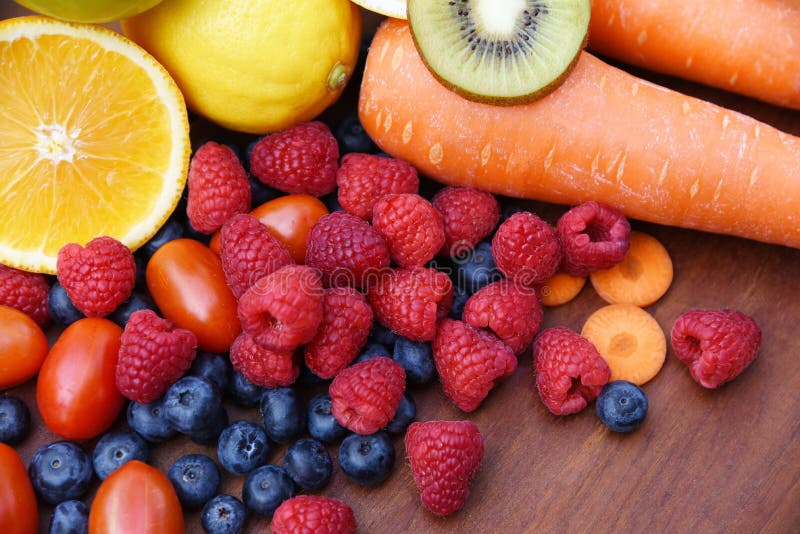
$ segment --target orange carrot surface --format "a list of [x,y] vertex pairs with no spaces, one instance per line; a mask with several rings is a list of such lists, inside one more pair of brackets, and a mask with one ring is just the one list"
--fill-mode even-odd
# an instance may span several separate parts
[[407,23],[388,19],[379,29],[370,48],[360,94],[359,111],[363,127],[383,150],[414,165],[424,174],[447,184],[473,186],[497,193],[565,204],[595,200],[615,207],[628,216],[657,223],[692,228],[800,247],[800,139],[746,116],[644,81],[584,53],[561,88],[531,104],[501,107],[467,101],[440,85],[424,66],[414,46]]
[[673,75],[749,96],[778,105],[800,109],[800,0],[592,0],[589,40],[590,49],[604,55],[652,70]]

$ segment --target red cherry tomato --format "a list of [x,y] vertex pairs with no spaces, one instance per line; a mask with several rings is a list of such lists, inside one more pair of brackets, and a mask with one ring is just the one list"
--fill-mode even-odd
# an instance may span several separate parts
[[77,321],[64,330],[51,349],[40,371],[36,389],[36,396],[38,408],[45,425],[56,434],[70,440],[86,440],[100,435],[112,425],[125,405],[125,400],[115,386],[115,371],[120,344],[122,329],[110,320],[99,318],[85,318]]
[[100,484],[90,509],[88,534],[183,534],[184,530],[183,514],[180,503],[173,487],[166,476],[159,470],[140,461],[134,460],[125,464],[110,475]]
[[328,210],[322,201],[315,197],[304,194],[290,194],[269,201],[254,209],[251,214],[260,220],[287,248],[295,262],[299,264],[304,264],[308,237],[311,229],[322,216],[328,214]]
[[0,443],[0,525],[4,534],[35,534],[38,529],[38,514],[36,497],[25,467],[20,457],[14,449],[4,443]]
[[36,375],[42,365],[48,351],[48,341],[42,330],[32,319],[22,312],[10,307],[0,305],[0,389],[9,388],[22,383]]
[[204,245],[192,239],[178,239],[169,242],[159,248],[149,261],[146,270],[146,280],[149,291],[163,316],[180,327],[192,331],[197,337],[199,349],[206,352],[225,353],[241,330],[237,314],[237,302],[227,285],[220,258]]

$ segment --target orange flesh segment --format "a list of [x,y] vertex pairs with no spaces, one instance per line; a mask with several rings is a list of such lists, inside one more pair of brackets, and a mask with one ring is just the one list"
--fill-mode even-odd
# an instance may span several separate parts
[[541,301],[544,306],[553,307],[565,304],[571,301],[580,293],[586,282],[586,278],[580,277],[574,277],[562,272],[558,272],[552,277],[541,284],[538,288],[538,293]]
[[652,236],[639,232],[632,232],[630,238],[630,248],[623,261],[612,268],[595,272],[590,275],[591,283],[601,298],[612,304],[625,303],[646,307],[656,302],[668,291],[673,278],[673,266],[670,256],[662,244]]
[[640,386],[652,379],[661,369],[665,360],[667,347],[665,335],[659,324],[649,313],[638,307],[628,304],[612,304],[595,311],[587,320],[583,327],[581,335],[593,343],[611,369],[611,380],[625,380]]

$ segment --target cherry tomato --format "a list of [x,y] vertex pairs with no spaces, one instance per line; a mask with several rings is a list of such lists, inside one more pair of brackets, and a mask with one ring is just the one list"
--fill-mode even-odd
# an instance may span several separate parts
[[12,447],[0,442],[0,526],[2,526],[3,534],[35,534],[38,529],[38,514],[36,498],[25,466],[19,455]]
[[221,230],[217,230],[212,236],[209,243],[209,247],[215,254],[220,255],[220,238]]
[[251,214],[257,218],[286,246],[295,262],[299,264],[304,264],[308,237],[311,229],[322,216],[328,214],[328,210],[322,201],[315,197],[304,194],[290,194],[269,201],[254,209]]
[[88,534],[183,534],[184,530],[183,514],[180,503],[173,487],[166,476],[156,468],[136,460],[132,460],[116,470],[100,484],[90,509]]
[[0,389],[9,388],[22,383],[35,376],[41,367],[48,351],[48,341],[40,327],[27,315],[13,308],[0,305]]
[[115,373],[122,329],[110,320],[99,318],[84,318],[75,322],[63,331],[51,349],[40,371],[36,389],[36,396],[38,408],[45,425],[56,434],[70,440],[86,440],[100,435],[112,425],[125,405],[125,399],[116,388]]
[[191,239],[178,239],[169,242],[159,248],[149,261],[146,270],[146,283],[151,295],[163,316],[180,327],[192,331],[197,337],[199,349],[206,352],[225,353],[241,330],[237,314],[237,302],[227,284],[219,257],[203,244]]

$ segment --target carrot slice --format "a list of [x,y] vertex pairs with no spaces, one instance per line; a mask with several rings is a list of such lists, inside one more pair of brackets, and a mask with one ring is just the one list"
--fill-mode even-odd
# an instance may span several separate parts
[[673,278],[673,266],[670,256],[662,244],[652,236],[639,232],[632,232],[630,238],[630,248],[622,262],[609,269],[598,271],[590,274],[591,283],[601,298],[612,304],[627,303],[642,307],[651,305],[663,296],[669,288]]
[[587,320],[583,327],[581,335],[593,343],[611,370],[611,380],[625,380],[640,386],[653,378],[663,366],[667,350],[665,334],[656,320],[648,313],[639,307],[629,304],[612,304],[595,311]]
[[559,272],[538,286],[538,292],[541,302],[544,306],[553,307],[562,305],[572,300],[578,295],[585,284],[587,278],[581,277],[574,277],[562,272]]

